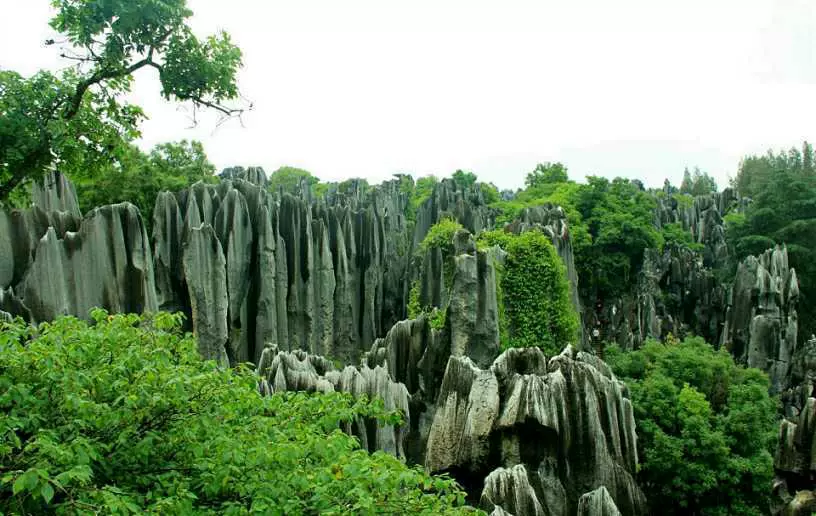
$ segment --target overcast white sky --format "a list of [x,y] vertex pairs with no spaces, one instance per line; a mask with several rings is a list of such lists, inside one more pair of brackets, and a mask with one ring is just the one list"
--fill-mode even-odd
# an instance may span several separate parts
[[[184,138],[201,139],[216,166],[261,164],[269,172],[284,164],[306,168],[325,181],[357,176],[379,181],[396,172],[446,175],[460,167],[502,187],[521,187],[525,174],[540,161],[564,161],[574,179],[589,174],[641,178],[654,187],[667,178],[678,184],[685,165],[709,171],[723,185],[742,155],[816,140],[816,10],[812,0],[505,0],[485,1],[473,0],[190,0],[194,26],[201,35],[227,29],[245,53],[239,84],[256,109],[244,117],[245,128],[234,122],[215,130],[214,119],[204,119],[196,129],[189,129],[188,113],[160,100],[158,84],[149,71],[139,76],[134,96],[152,118],[143,125],[143,146]],[[66,66],[43,42],[49,35],[49,0],[0,0],[0,67],[30,74],[39,69]]]

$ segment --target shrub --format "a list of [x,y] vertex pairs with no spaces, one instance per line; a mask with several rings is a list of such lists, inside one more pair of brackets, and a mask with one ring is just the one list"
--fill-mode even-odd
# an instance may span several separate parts
[[419,249],[420,253],[424,253],[433,248],[440,248],[445,256],[453,253],[453,238],[456,232],[465,228],[461,224],[452,218],[443,218],[430,228],[427,234],[421,243]]
[[540,346],[546,353],[556,354],[566,345],[575,341],[578,327],[578,318],[570,299],[569,286],[565,268],[549,239],[539,231],[529,231],[517,236],[510,235],[505,246],[508,255],[501,276],[502,300],[507,320],[508,344],[513,347]]
[[776,401],[768,395],[768,379],[761,371],[737,366],[725,350],[716,351],[701,338],[693,337],[680,342],[670,338],[666,344],[648,340],[640,350],[626,353],[614,346],[607,348],[605,358],[614,371],[629,386],[637,427],[640,464],[639,481],[653,509],[669,514],[767,514],[773,472],[771,451],[776,435]]
[[265,398],[258,395],[256,374],[246,369],[221,370],[213,363],[200,360],[194,339],[177,333],[180,317],[161,313],[152,318],[129,315],[109,316],[102,310],[93,311],[95,326],[67,316],[35,328],[18,323],[0,326],[0,514],[83,513],[128,514],[353,514],[463,513],[464,495],[455,483],[447,478],[430,476],[385,453],[370,454],[360,448],[357,440],[339,430],[340,423],[364,415],[395,424],[400,416],[384,412],[381,401],[371,403],[342,394],[277,393]]

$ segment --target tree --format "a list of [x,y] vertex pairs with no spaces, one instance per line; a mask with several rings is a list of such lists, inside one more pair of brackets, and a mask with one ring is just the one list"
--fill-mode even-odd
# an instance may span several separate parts
[[776,436],[776,402],[768,394],[769,381],[762,371],[737,366],[725,350],[716,351],[701,338],[692,337],[680,342],[670,338],[665,344],[650,339],[639,351],[623,352],[617,347],[607,347],[605,358],[615,372],[629,387],[637,425],[640,466],[638,480],[652,507],[668,514],[728,514],[759,515],[767,513],[773,468],[771,452]]
[[587,301],[613,299],[628,291],[631,285],[631,279],[640,269],[645,248],[662,248],[662,236],[653,223],[655,202],[652,196],[641,190],[628,179],[617,178],[610,182],[607,178],[589,176],[586,183],[576,193],[574,202],[591,238],[591,244],[576,248],[576,268],[581,279],[580,286],[583,298]]
[[680,193],[697,196],[709,194],[717,191],[718,189],[716,182],[707,172],[703,172],[697,167],[695,167],[693,173],[689,172],[688,168],[685,168],[683,180],[680,189]]
[[384,411],[382,401],[356,400],[347,394],[276,393],[266,398],[258,394],[258,376],[248,368],[225,370],[200,359],[195,340],[178,332],[180,315],[111,315],[95,309],[93,326],[69,316],[35,327],[17,323],[0,323],[0,510],[6,514],[397,514],[454,514],[474,511],[463,507],[465,495],[451,479],[428,476],[420,467],[410,468],[396,458],[381,452],[370,454],[360,448],[358,441],[339,430],[341,423],[363,416],[394,424],[402,418]]
[[98,206],[128,201],[137,206],[148,226],[151,220],[156,198],[161,191],[177,192],[199,181],[210,183],[216,182],[215,167],[209,161],[200,141],[181,141],[158,144],[147,154],[143,153],[134,145],[130,144],[120,151],[120,157],[118,161],[103,168],[92,168],[86,171],[77,171],[72,176],[76,186],[81,209],[86,211]]
[[76,67],[58,76],[44,71],[26,79],[7,70],[0,75],[0,113],[4,120],[0,135],[0,201],[6,200],[12,190],[26,180],[39,178],[53,165],[70,175],[70,169],[86,166],[88,161],[117,159],[115,147],[138,136],[138,124],[144,114],[138,107],[120,103],[121,96],[129,91],[135,71],[146,68],[157,70],[164,99],[191,102],[194,116],[199,107],[211,108],[225,116],[239,115],[243,110],[224,104],[239,97],[235,73],[241,65],[241,51],[232,43],[228,34],[223,33],[200,40],[185,23],[192,13],[184,0],[110,0],[103,2],[92,0],[51,0],[57,12],[49,24],[66,38],[67,46],[60,55],[76,63]]
[[277,193],[280,191],[293,194],[300,192],[301,181],[305,180],[307,185],[311,187],[318,184],[320,180],[309,172],[303,169],[287,166],[283,166],[272,173],[269,177],[268,188],[270,192]]
[[465,189],[470,187],[477,182],[477,175],[471,172],[466,172],[462,170],[458,170],[453,173],[451,177],[454,183],[457,187],[461,189]]
[[562,163],[558,162],[554,163],[547,162],[545,163],[539,163],[532,172],[528,174],[525,180],[525,184],[529,187],[536,187],[548,184],[568,182],[567,168]]

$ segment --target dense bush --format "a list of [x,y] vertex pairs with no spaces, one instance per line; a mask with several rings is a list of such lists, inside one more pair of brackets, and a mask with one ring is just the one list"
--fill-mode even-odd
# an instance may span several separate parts
[[694,241],[694,239],[690,231],[683,229],[682,223],[676,223],[666,224],[662,226],[661,231],[662,238],[664,245],[671,244],[687,248],[698,251],[702,251],[704,246]]
[[445,256],[453,253],[453,238],[456,232],[465,228],[461,224],[454,219],[445,217],[440,220],[430,228],[427,234],[419,246],[419,252],[424,253],[433,248],[440,248]]
[[761,371],[737,366],[725,350],[716,351],[700,338],[693,337],[680,342],[670,338],[666,344],[650,340],[638,351],[624,353],[615,347],[607,348],[605,358],[615,372],[629,386],[637,427],[640,467],[638,480],[654,511],[666,514],[758,515],[767,513],[773,471],[771,451],[776,435],[776,401],[768,395],[769,380]]
[[[621,178],[610,180],[600,177],[587,177],[587,184],[579,184],[568,180],[566,168],[559,163],[552,165],[540,165],[527,179],[528,187],[512,200],[495,202],[490,206],[498,211],[497,224],[507,223],[517,218],[524,208],[550,203],[563,208],[568,220],[581,296],[587,306],[614,300],[630,290],[633,277],[641,267],[644,249],[663,247],[663,235],[654,225],[655,197],[642,190],[636,182]],[[669,237],[686,238],[673,232]]]
[[529,231],[518,235],[497,231],[482,233],[479,238],[479,247],[499,245],[508,253],[505,264],[498,272],[499,282],[500,325],[502,346],[516,347],[539,346],[548,354],[557,354],[566,344],[575,342],[578,326],[578,318],[570,299],[569,283],[564,266],[549,238],[538,231]]
[[264,399],[257,393],[257,377],[249,370],[222,370],[200,359],[195,341],[177,333],[179,317],[161,313],[151,319],[130,315],[109,316],[101,310],[93,312],[94,326],[68,316],[37,327],[5,323],[0,330],[0,513],[13,514],[145,514],[431,514],[463,512],[463,494],[451,479],[427,476],[421,469],[408,467],[392,456],[360,450],[357,440],[338,430],[339,423],[363,415],[393,422],[400,416],[384,413],[380,405],[338,394],[277,393]]

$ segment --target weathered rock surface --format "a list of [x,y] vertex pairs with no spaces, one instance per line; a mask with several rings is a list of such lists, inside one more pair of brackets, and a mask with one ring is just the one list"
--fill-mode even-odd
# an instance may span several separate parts
[[478,185],[462,188],[450,179],[443,179],[434,189],[431,197],[420,206],[416,216],[416,226],[413,239],[414,249],[420,244],[427,234],[430,228],[440,220],[447,216],[454,218],[473,234],[477,234],[483,230],[492,228],[494,224],[494,216],[484,200],[482,192]]
[[633,411],[623,386],[596,357],[567,348],[562,354],[547,360],[537,348],[507,350],[487,369],[479,369],[466,357],[450,357],[446,370],[428,440],[425,464],[433,472],[449,471],[466,486],[475,486],[494,472],[482,495],[485,510],[492,510],[491,503],[511,513],[518,507],[534,511],[540,506],[544,513],[576,514],[580,496],[605,485],[616,504],[626,514],[645,514],[645,499],[633,478],[637,458]]
[[796,309],[799,293],[796,271],[789,267],[787,251],[785,247],[777,247],[758,257],[749,257],[738,265],[736,278],[729,295],[730,301],[727,312],[721,342],[736,358],[745,362],[748,366],[760,368],[768,373],[772,384],[772,392],[779,392],[787,387],[787,378],[792,356],[796,349],[798,333],[798,317]]
[[330,206],[321,201],[311,203],[288,194],[279,198],[258,185],[242,179],[233,179],[214,185],[197,184],[176,196],[164,194],[158,198],[154,212],[153,246],[157,261],[158,288],[164,306],[178,306],[187,311],[193,302],[185,292],[185,282],[173,265],[175,256],[193,229],[204,223],[212,226],[225,259],[228,331],[232,361],[258,361],[266,342],[287,350],[299,349],[353,361],[393,324],[404,317],[404,301],[407,291],[405,275],[409,252],[405,249],[409,228],[403,216],[406,199],[395,184],[388,183],[368,191],[367,195],[336,196],[334,205]]
[[621,515],[607,489],[603,486],[595,490],[585,494],[579,499],[578,510],[578,516],[619,516]]
[[198,227],[191,228],[184,246],[183,257],[184,273],[191,303],[192,323],[201,354],[205,359],[214,360],[222,365],[229,365],[231,360],[235,360],[235,350],[228,343],[228,296],[226,272],[226,260],[214,230],[209,224],[202,224]]
[[302,350],[290,352],[280,351],[273,345],[263,351],[257,370],[261,378],[260,390],[264,394],[280,391],[331,392],[348,392],[356,398],[365,395],[369,399],[382,398],[386,411],[400,411],[405,415],[406,425],[400,427],[392,425],[376,425],[361,419],[346,427],[346,431],[358,437],[363,448],[372,451],[381,450],[399,457],[405,457],[403,441],[405,429],[410,427],[409,395],[404,384],[393,381],[388,373],[387,367],[378,366],[373,369],[364,364],[359,367],[347,366],[341,370],[336,370],[332,362],[320,356],[312,355]]
[[816,364],[816,337],[812,339],[795,351],[791,364],[790,385],[781,395],[786,417],[780,424],[776,452],[774,458],[775,479],[773,489],[772,513],[788,515],[809,515],[816,511],[816,434]]
[[75,218],[80,218],[81,214],[75,189],[72,183],[63,174],[53,171],[48,173],[39,181],[35,181],[32,186],[32,197],[33,205],[37,206],[45,212],[61,212],[66,213]]
[[16,290],[21,300],[36,321],[49,321],[61,315],[74,315],[87,316],[92,307],[101,307],[113,312],[131,312],[156,311],[157,305],[151,255],[145,228],[138,210],[129,202],[95,209],[86,216],[77,232],[66,231],[61,237],[53,227],[48,228],[36,247],[33,260]]
[[663,250],[647,249],[644,254],[643,265],[637,277],[634,292],[617,300],[600,312],[587,310],[588,327],[592,327],[591,339],[595,344],[605,340],[617,342],[626,349],[638,348],[646,338],[663,339],[670,333],[681,337],[689,333],[702,336],[709,342],[718,342],[725,315],[727,300],[727,288],[718,281],[713,271],[704,265],[700,254],[685,247],[674,245],[666,245]]

